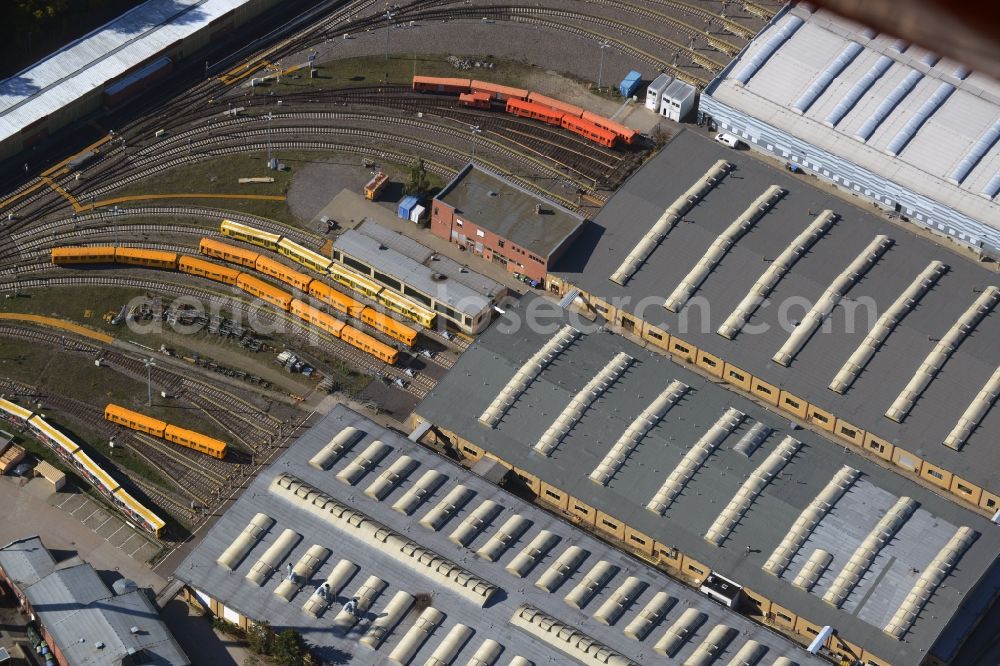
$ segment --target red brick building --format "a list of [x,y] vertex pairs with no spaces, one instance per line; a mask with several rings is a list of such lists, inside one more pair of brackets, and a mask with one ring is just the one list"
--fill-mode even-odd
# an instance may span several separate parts
[[436,235],[464,247],[471,253],[506,267],[508,271],[542,281],[550,267],[571,244],[583,227],[583,217],[537,196],[491,172],[471,164],[465,167],[432,201],[430,230]]

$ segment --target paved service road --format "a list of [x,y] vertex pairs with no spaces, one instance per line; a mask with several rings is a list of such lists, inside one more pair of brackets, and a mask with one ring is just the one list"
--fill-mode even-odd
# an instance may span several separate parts
[[49,549],[75,551],[97,569],[116,571],[143,587],[158,589],[164,585],[164,579],[145,566],[145,562],[159,551],[159,547],[140,531],[130,526],[120,517],[93,499],[67,486],[64,491],[54,492],[44,479],[38,478],[29,481],[8,477],[0,477],[0,505],[6,508],[0,518],[0,541],[4,544],[25,536],[39,535]]

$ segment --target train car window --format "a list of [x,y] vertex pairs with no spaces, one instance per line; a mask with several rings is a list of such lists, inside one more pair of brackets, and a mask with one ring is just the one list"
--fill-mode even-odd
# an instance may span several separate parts
[[398,280],[378,271],[374,271],[374,278],[380,282],[392,288],[397,291],[402,291],[402,283]]
[[429,307],[432,307],[432,299],[428,296],[408,285],[404,285],[403,293],[408,296],[417,300]]
[[367,265],[348,256],[344,254],[343,259],[343,263],[362,272],[367,275],[370,275],[370,269]]

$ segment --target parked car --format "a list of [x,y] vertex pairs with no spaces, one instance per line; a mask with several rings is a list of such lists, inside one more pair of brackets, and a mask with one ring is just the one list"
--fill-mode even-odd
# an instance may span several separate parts
[[715,140],[731,148],[738,148],[741,142],[738,138],[730,134],[724,132],[720,132],[715,135]]

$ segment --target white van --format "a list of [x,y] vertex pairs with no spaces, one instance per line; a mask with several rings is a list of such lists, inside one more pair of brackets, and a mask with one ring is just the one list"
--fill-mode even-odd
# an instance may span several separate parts
[[736,137],[730,134],[724,132],[720,132],[715,135],[715,140],[731,148],[737,148],[740,144],[740,140]]

